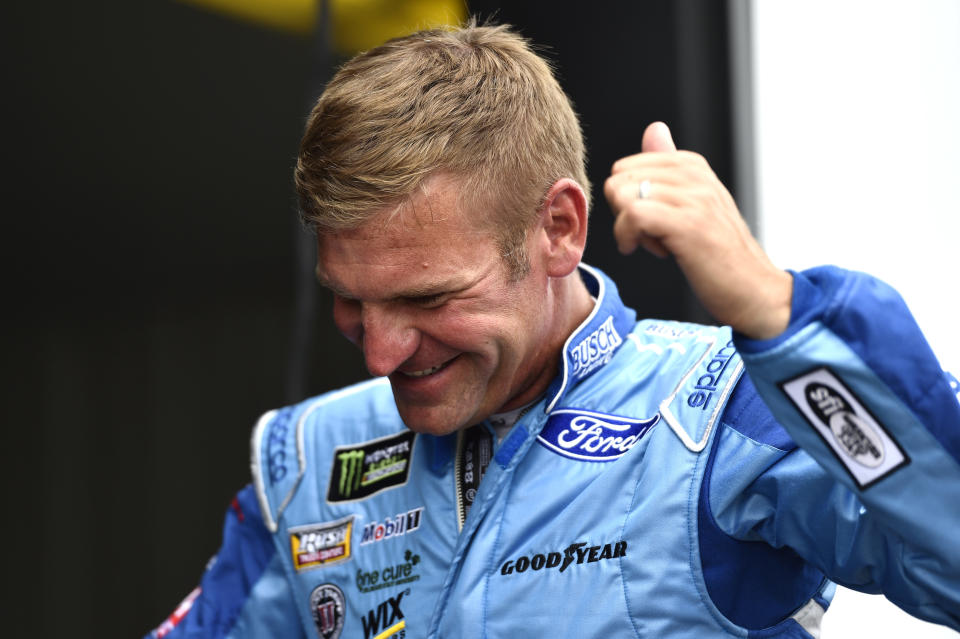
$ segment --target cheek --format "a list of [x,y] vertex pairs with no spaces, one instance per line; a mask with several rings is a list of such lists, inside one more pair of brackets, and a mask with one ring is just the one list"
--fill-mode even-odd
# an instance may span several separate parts
[[340,298],[335,296],[333,308],[333,316],[334,322],[337,327],[346,338],[358,346],[361,341],[363,332],[362,325],[360,307],[358,303]]

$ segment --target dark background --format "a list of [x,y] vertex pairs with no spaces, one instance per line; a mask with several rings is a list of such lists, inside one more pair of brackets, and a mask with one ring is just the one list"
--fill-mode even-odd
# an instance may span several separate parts
[[[362,361],[328,319],[329,300],[310,282],[298,256],[309,244],[296,222],[291,173],[305,113],[330,65],[322,36],[300,37],[243,23],[168,0],[104,0],[88,3],[18,3],[5,7],[2,23],[3,231],[4,288],[2,382],[8,439],[3,446],[6,544],[4,636],[138,637],[158,624],[196,584],[206,560],[217,550],[223,513],[235,491],[249,481],[248,436],[255,420],[265,410],[363,378]],[[613,249],[610,213],[602,197],[602,182],[615,158],[638,151],[644,125],[658,118],[670,123],[680,146],[704,153],[727,185],[732,184],[726,2],[683,0],[559,4],[538,0],[521,3],[470,2],[471,12],[513,24],[547,50],[579,112],[587,135],[595,202],[586,260],[613,275],[625,299],[644,316],[705,320],[672,262],[641,255],[624,258]]]

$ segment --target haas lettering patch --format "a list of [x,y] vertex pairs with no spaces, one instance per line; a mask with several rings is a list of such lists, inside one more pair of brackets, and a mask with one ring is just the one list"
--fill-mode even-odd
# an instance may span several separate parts
[[781,388],[851,475],[861,490],[910,462],[898,444],[849,388],[828,368],[821,367],[782,383]]

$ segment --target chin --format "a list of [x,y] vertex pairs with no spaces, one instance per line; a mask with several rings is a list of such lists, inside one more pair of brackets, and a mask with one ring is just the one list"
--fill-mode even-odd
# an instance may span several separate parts
[[473,422],[461,416],[430,414],[434,411],[420,409],[406,410],[402,407],[398,407],[402,419],[405,425],[411,430],[418,433],[440,436],[451,434],[468,426]]

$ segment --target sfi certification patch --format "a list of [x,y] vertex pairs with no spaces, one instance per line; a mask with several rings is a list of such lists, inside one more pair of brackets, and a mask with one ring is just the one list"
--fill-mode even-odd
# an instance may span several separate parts
[[847,470],[861,491],[909,462],[909,458],[883,425],[870,412],[850,389],[828,368],[820,367],[780,384],[781,389],[802,414]]

